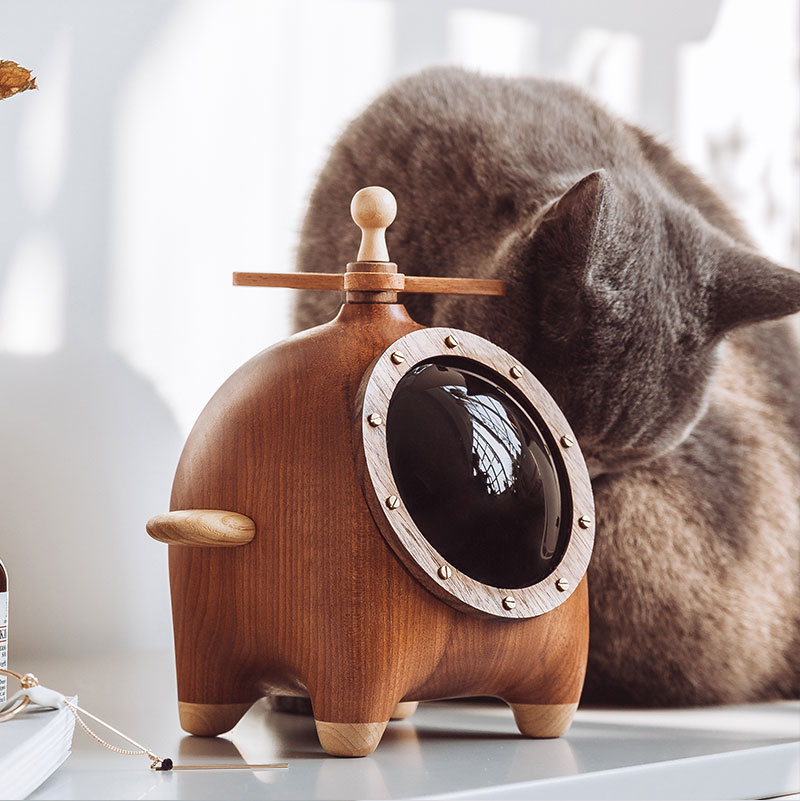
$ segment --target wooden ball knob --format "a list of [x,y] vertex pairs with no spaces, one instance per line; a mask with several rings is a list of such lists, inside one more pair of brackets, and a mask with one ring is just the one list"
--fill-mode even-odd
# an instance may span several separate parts
[[351,204],[351,216],[362,232],[361,244],[358,252],[357,261],[380,262],[390,261],[385,238],[385,230],[394,221],[397,210],[397,201],[390,191],[380,186],[371,186],[359,190],[353,197]]

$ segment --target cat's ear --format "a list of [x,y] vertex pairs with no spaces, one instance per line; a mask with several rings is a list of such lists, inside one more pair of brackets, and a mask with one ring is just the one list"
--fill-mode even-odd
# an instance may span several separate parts
[[714,282],[711,314],[714,331],[719,334],[741,325],[779,318],[800,311],[800,273],[777,265],[769,260],[742,247],[737,246],[727,250],[721,260]]
[[[586,175],[566,191],[535,220],[532,233],[525,238],[520,263],[523,292],[531,292],[537,320],[542,334],[552,340],[565,342],[579,336],[586,318],[581,309],[588,298],[597,293],[599,277],[594,274],[598,265],[613,255],[608,251],[616,246],[620,239],[613,234],[618,229],[619,207],[618,192],[606,171],[601,169]],[[565,319],[574,321],[574,325],[564,326]]]
[[546,209],[537,223],[531,236],[530,248],[544,271],[548,271],[548,266],[556,267],[560,277],[574,286],[589,283],[594,250],[606,239],[605,233],[614,227],[616,215],[616,192],[611,179],[603,168],[585,175]]

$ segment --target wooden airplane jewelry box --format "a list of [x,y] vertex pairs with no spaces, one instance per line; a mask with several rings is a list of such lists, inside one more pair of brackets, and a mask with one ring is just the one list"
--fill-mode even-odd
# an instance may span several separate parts
[[593,499],[587,470],[575,437],[559,408],[536,378],[510,354],[468,331],[418,326],[398,301],[399,292],[504,294],[503,281],[405,276],[389,259],[384,236],[397,211],[393,195],[377,186],[356,193],[350,210],[363,235],[358,257],[343,274],[234,274],[234,284],[346,291],[346,300],[334,321],[295,335],[253,357],[223,384],[202,412],[186,443],[175,476],[169,513],[153,517],[146,526],[151,536],[168,544],[181,727],[196,735],[216,735],[231,729],[257,699],[267,694],[309,696],[321,746],[330,754],[361,757],[374,751],[390,718],[407,717],[421,700],[494,695],[508,703],[523,735],[556,738],[568,729],[582,690],[588,647],[587,568],[594,542]]

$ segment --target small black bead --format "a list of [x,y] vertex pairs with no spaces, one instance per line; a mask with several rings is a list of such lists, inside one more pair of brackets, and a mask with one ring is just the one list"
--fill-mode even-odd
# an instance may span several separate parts
[[173,768],[173,762],[171,758],[166,758],[162,760],[160,765],[156,770],[163,771],[171,771]]

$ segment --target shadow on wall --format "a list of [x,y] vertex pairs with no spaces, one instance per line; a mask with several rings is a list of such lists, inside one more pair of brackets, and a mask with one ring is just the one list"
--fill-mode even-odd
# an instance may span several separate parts
[[541,75],[560,76],[564,67],[564,58],[582,31],[593,27],[634,34],[643,44],[639,80],[639,120],[649,129],[662,136],[674,136],[677,107],[678,55],[680,46],[707,38],[717,17],[722,0],[685,0],[643,3],[639,0],[617,0],[602,2],[591,0],[491,0],[396,0],[394,4],[394,25],[396,68],[398,74],[410,73],[441,60],[441,54],[447,52],[449,15],[455,10],[475,9],[515,15],[521,19],[535,21],[539,29],[536,64],[531,63],[527,70]]
[[132,371],[108,346],[108,271],[112,191],[112,128],[119,89],[150,37],[171,11],[172,1],[122,4],[85,0],[76,15],[74,5],[43,2],[16,3],[4,8],[4,26],[14,31],[16,52],[2,55],[30,66],[43,64],[61,39],[68,56],[51,77],[65,81],[63,154],[41,180],[52,188],[34,192],[21,178],[14,154],[24,149],[23,137],[38,134],[26,121],[47,98],[48,82],[39,72],[41,92],[11,99],[0,105],[0,155],[0,184],[3,188],[0,236],[0,316],[0,329],[8,333],[9,319],[19,312],[8,293],[24,279],[14,269],[38,269],[36,257],[20,258],[24,242],[46,238],[57,270],[51,281],[64,289],[53,312],[62,322],[55,348],[46,354],[24,354],[25,347],[0,353],[0,552],[10,575],[10,665],[21,670],[35,669],[28,656],[102,649],[164,647],[170,640],[165,549],[147,538],[143,523],[153,512],[165,508],[172,475],[182,442],[175,421],[150,384]]

